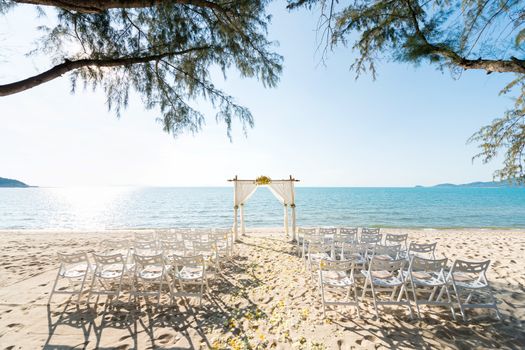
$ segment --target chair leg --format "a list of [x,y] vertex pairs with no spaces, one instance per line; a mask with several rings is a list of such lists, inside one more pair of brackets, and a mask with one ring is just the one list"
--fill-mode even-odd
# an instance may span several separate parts
[[361,299],[364,299],[365,297],[368,285],[368,277],[366,277],[365,280],[363,288],[363,293],[362,291]]
[[413,319],[413,314],[412,309],[409,298],[408,292],[405,284],[404,283],[401,287],[400,294],[404,292],[406,300],[407,305],[409,310],[410,318]]
[[501,321],[502,319],[502,317],[496,302],[493,292],[489,285],[487,288],[488,288],[489,293],[492,304],[493,303],[496,313],[498,320]]
[[158,308],[160,304],[161,295],[163,283],[164,276],[161,276],[161,278],[159,284],[159,288],[157,298],[157,303],[156,307]]
[[78,291],[77,304],[80,304],[80,301],[84,287],[85,282],[87,277],[87,272],[86,272],[83,277],[79,292]]
[[449,305],[452,316],[455,321],[456,319],[456,317],[453,305],[452,303],[452,299],[447,284],[445,284],[439,294],[440,295],[441,295],[444,288],[447,296],[447,301]]
[[412,281],[410,282],[413,295],[415,304],[416,306],[417,315],[419,319],[421,318],[419,304],[415,288],[414,284]]
[[324,290],[324,286],[322,282],[322,280],[319,281],[320,287],[320,289],[322,301],[323,314],[323,318],[326,318],[326,308],[325,303]]
[[93,276],[93,279],[91,283],[90,288],[87,299],[86,304],[89,307],[90,300],[92,296],[95,282],[96,278],[96,276]]
[[357,314],[358,318],[361,318],[359,304],[358,296],[357,292],[357,288],[355,284],[353,286],[354,294],[354,298]]
[[54,293],[58,282],[59,276],[58,272],[52,288],[48,301],[47,305],[50,305],[52,298],[52,297]]
[[370,283],[372,295],[373,297],[373,301],[375,313],[377,318],[379,319],[379,316],[377,304],[377,300],[375,291],[373,282],[371,281]]
[[463,322],[467,320],[464,308],[462,302],[460,298],[460,294],[455,284],[453,282],[452,286],[457,299],[457,302],[459,306],[461,314],[463,318]]

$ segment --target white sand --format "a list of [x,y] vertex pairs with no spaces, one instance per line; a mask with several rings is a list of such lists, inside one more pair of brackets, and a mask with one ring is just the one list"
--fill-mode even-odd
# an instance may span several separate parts
[[361,306],[362,318],[358,320],[352,307],[344,307],[328,314],[328,319],[323,319],[319,291],[298,257],[293,254],[295,248],[285,240],[280,229],[254,229],[236,245],[237,257],[225,266],[223,274],[210,282],[211,290],[200,308],[194,302],[187,308],[182,302],[172,308],[149,310],[144,306],[139,310],[124,306],[113,310],[105,308],[102,297],[96,308],[67,302],[65,296],[56,296],[49,309],[46,304],[57,269],[56,252],[95,251],[102,238],[131,236],[131,231],[113,231],[93,233],[80,232],[0,231],[0,349],[32,349],[107,348],[128,349],[166,348],[175,349],[208,348],[303,348],[307,349],[396,348],[525,348],[525,230],[408,230],[384,229],[385,233],[409,232],[409,240],[421,242],[438,242],[438,255],[475,260],[491,259],[492,263],[488,276],[494,288],[504,320],[497,322],[493,312],[469,310],[470,322],[452,321],[448,310],[439,308],[425,309],[423,320],[410,320],[405,309],[385,309],[380,318],[375,320],[370,297]]

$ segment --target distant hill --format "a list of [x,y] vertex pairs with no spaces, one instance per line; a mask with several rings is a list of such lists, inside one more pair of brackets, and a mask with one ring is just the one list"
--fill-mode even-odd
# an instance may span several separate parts
[[[505,181],[491,181],[489,182],[475,182],[464,184],[458,184],[446,183],[440,184],[433,186],[428,186],[431,187],[461,187],[482,188],[497,188],[520,187],[525,187],[525,185],[518,185],[515,181],[511,182]],[[418,187],[424,187],[422,186],[415,186]]]
[[19,188],[32,187],[20,181],[12,179],[4,178],[0,177],[0,187],[14,187]]

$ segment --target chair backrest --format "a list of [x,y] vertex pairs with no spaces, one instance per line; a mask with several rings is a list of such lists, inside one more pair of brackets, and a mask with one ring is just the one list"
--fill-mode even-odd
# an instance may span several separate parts
[[62,265],[73,265],[78,264],[85,263],[89,264],[89,260],[87,255],[84,251],[80,253],[74,253],[70,254],[62,253],[57,253],[59,261]]
[[488,269],[490,265],[490,260],[482,261],[471,261],[459,260],[455,260],[451,269],[451,273],[456,272],[476,274],[485,274]]
[[313,232],[309,233],[305,233],[304,236],[304,241],[309,243],[312,242],[316,242],[320,243],[323,242],[323,234],[321,234],[316,232]]
[[416,255],[422,257],[427,256],[431,256],[434,260],[435,256],[435,250],[437,245],[436,241],[435,243],[426,243],[418,244],[420,243],[411,242],[408,249],[408,256],[410,257],[414,255]]
[[129,241],[124,239],[122,240],[111,240],[107,239],[100,242],[100,248],[103,254],[107,254],[107,255],[118,252],[126,256],[128,255],[130,246],[130,242]]
[[475,261],[455,260],[450,271],[448,276],[451,278],[453,283],[461,282],[465,282],[476,281],[488,285],[488,281],[486,275],[486,273],[490,265],[490,260],[482,261]]
[[374,257],[372,257],[372,258],[369,265],[369,270],[372,271],[382,271],[393,272],[397,271],[401,272],[403,269],[407,261],[404,259],[388,260],[378,259]]
[[156,232],[157,238],[160,242],[161,240],[166,241],[177,241],[178,239],[178,234],[176,231],[168,230],[159,230]]
[[158,250],[157,248],[156,241],[135,241],[133,245],[134,250],[134,254],[143,255],[154,255],[158,254]]
[[380,232],[380,228],[373,228],[363,227],[361,231],[362,234],[379,234]]
[[337,228],[333,227],[320,227],[319,229],[319,233],[323,235],[335,235],[337,232]]
[[382,235],[379,233],[362,233],[360,238],[360,242],[363,243],[380,243],[381,241]]
[[94,260],[96,264],[97,269],[103,268],[104,265],[122,265],[123,268],[124,266],[124,256],[121,254],[115,254],[109,255],[93,253],[92,255]]
[[392,245],[388,246],[382,245],[376,245],[373,249],[373,255],[376,256],[388,256],[393,259],[397,259],[399,255],[401,249],[401,245],[397,244],[399,245]]
[[315,234],[317,231],[318,230],[314,227],[299,227],[298,229],[298,233],[305,234]]
[[206,254],[210,254],[216,251],[217,249],[216,242],[212,241],[195,241],[192,246],[194,255],[202,255],[202,253]]
[[323,271],[341,271],[345,272],[353,270],[355,266],[354,262],[350,260],[337,260],[321,259],[320,264],[320,270]]
[[344,242],[345,243],[355,243],[357,240],[357,228],[349,228],[341,227],[343,228],[339,228],[339,232],[338,233],[334,235],[334,242],[340,243]]
[[164,256],[177,255],[185,255],[186,251],[185,246],[183,242],[170,240],[164,241],[166,240],[162,240],[161,242],[160,240],[160,246],[162,253]]
[[155,239],[155,233],[153,232],[135,232],[134,235],[134,241],[137,242],[143,242],[154,241]]
[[357,236],[358,232],[358,228],[354,227],[340,227],[339,229],[339,233],[342,235],[352,235]]
[[408,234],[395,234],[387,233],[385,236],[385,245],[395,245],[399,244],[403,246],[405,249],[407,246],[407,242]]
[[134,258],[135,266],[139,269],[149,266],[162,266],[164,270],[165,263],[165,260],[162,254],[150,255],[146,255],[134,254],[133,257]]
[[413,256],[410,261],[409,269],[412,271],[437,272],[443,271],[447,267],[447,263],[448,259],[447,258],[437,259],[430,259],[422,258],[417,256]]

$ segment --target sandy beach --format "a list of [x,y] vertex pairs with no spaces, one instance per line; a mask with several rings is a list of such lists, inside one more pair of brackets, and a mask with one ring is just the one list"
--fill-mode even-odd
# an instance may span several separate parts
[[67,297],[57,295],[50,307],[46,305],[58,267],[56,252],[95,252],[102,239],[110,237],[132,237],[132,231],[80,232],[0,231],[0,349],[83,349],[148,349],[155,348],[178,349],[232,349],[265,348],[342,349],[428,348],[445,349],[496,348],[525,349],[525,230],[470,229],[456,230],[426,230],[384,229],[383,232],[409,233],[409,241],[437,242],[437,255],[452,259],[491,260],[488,278],[494,289],[504,321],[497,321],[494,313],[486,310],[469,310],[470,321],[453,320],[445,308],[425,308],[421,319],[410,319],[405,309],[385,309],[376,320],[370,297],[361,304],[361,319],[357,318],[353,307],[341,307],[323,319],[321,302],[318,288],[295,253],[295,246],[285,239],[282,229],[253,229],[236,244],[234,260],[226,263],[221,274],[210,280],[210,289],[201,306],[179,302],[173,307],[168,307],[167,296],[159,310],[149,309],[142,302],[140,310],[125,304],[107,309],[102,296],[96,306],[68,302]]

